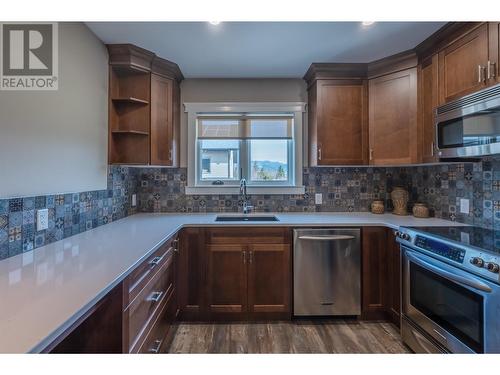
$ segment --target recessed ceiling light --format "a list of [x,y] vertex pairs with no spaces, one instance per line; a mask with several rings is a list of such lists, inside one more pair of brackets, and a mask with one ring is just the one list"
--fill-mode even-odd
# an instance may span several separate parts
[[362,24],[364,26],[369,26],[375,23],[374,22],[374,21],[363,21]]
[[208,22],[212,25],[219,25],[220,23],[220,21],[210,21]]

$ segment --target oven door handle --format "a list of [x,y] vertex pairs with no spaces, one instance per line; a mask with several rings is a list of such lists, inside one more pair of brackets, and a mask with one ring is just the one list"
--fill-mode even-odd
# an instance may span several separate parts
[[407,251],[406,254],[407,258],[417,264],[451,281],[457,282],[484,292],[490,293],[492,290],[488,285],[481,281],[474,278],[465,277],[453,274],[453,273],[443,270],[430,263],[426,262],[416,255],[412,253]]

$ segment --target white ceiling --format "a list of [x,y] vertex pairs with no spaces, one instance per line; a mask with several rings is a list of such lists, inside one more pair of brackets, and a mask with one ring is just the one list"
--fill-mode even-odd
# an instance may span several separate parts
[[154,52],[159,56],[177,63],[186,78],[281,78],[302,77],[312,62],[370,62],[414,47],[446,23],[442,22],[378,22],[368,27],[362,26],[360,22],[221,22],[217,27],[207,22],[88,22],[87,26],[105,43],[131,43]]

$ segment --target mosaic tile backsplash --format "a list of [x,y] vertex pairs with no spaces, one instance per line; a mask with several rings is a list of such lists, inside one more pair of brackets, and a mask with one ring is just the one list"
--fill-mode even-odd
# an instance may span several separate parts
[[[403,167],[346,167],[307,168],[303,172],[303,180],[307,191],[302,195],[251,195],[250,198],[256,212],[368,212],[372,199],[384,199],[387,210],[391,210],[390,192],[394,186],[404,186],[410,193],[409,210],[416,201],[428,204],[432,216],[490,228],[500,229],[500,156],[491,158],[484,158],[479,162]],[[56,195],[0,200],[0,260],[116,220],[136,212],[241,212],[241,201],[238,195],[184,195],[188,171],[184,168],[137,168],[113,166],[109,168],[107,190]],[[49,229],[37,233],[35,223],[35,211],[40,208],[49,208]],[[460,198],[470,199],[470,212],[465,214],[460,213]],[[314,205],[314,193],[323,193],[323,205]],[[138,208],[132,208],[130,204],[132,193],[137,193]]]
[[[491,228],[500,228],[500,157],[484,158],[479,162],[458,163],[403,167],[380,167],[304,168],[303,179],[306,190],[305,195],[253,195],[249,197],[256,212],[368,212],[372,199],[383,199],[389,212],[392,208],[390,193],[394,186],[404,186],[410,193],[409,210],[416,201],[426,203],[430,208],[431,216]],[[241,210],[242,203],[238,195],[184,195],[186,183],[186,169],[153,168],[140,170],[138,174],[138,210],[144,212],[237,212]],[[460,213],[460,198],[470,199],[470,214]],[[314,193],[323,193],[323,205],[314,205]]]
[[[135,212],[135,208],[131,209],[130,201],[131,194],[135,193],[137,188],[136,169],[117,166],[110,166],[108,172],[108,188],[104,190],[65,194],[7,199],[0,199],[0,260],[50,243],[91,229],[122,218]],[[36,232],[35,214],[37,209],[48,208],[49,216],[49,229]]]

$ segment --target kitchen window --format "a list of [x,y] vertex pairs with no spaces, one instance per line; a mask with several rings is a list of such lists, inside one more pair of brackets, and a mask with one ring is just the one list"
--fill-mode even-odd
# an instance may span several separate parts
[[[297,122],[297,113],[290,111],[271,111],[267,108],[262,112],[197,112],[191,115],[191,125],[189,138],[192,145],[188,152],[188,180],[187,193],[196,194],[232,194],[237,193],[241,179],[246,178],[250,193],[272,194],[303,193],[302,180],[302,112],[298,112],[300,117]],[[238,103],[239,110],[243,104]]]

